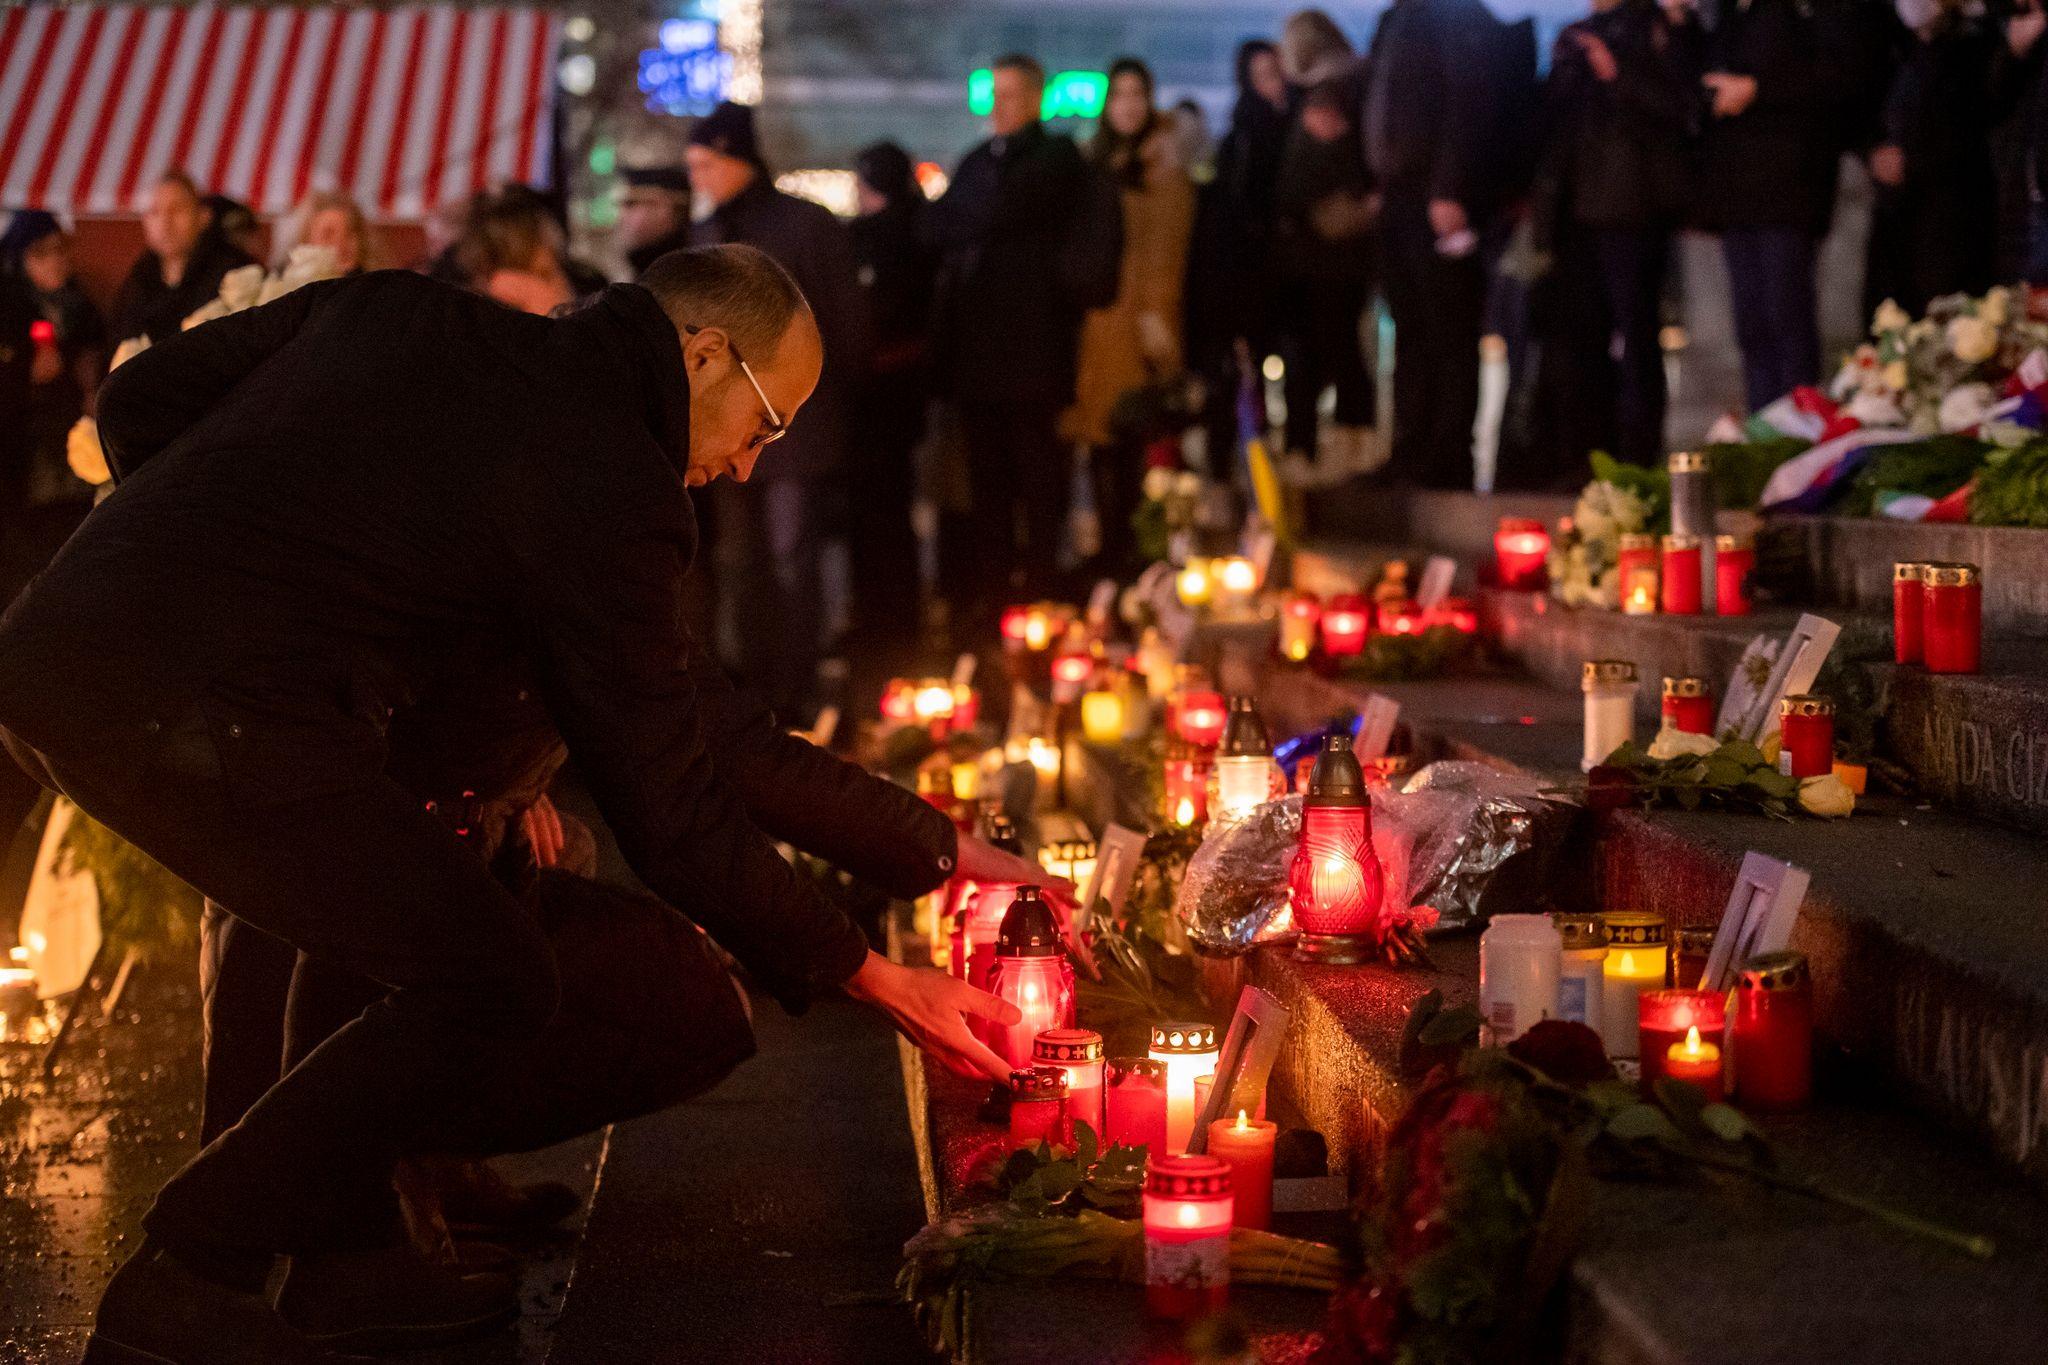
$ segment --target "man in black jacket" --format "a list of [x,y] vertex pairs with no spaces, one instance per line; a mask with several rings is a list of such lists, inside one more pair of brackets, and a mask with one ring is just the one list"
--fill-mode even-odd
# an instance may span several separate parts
[[100,397],[101,439],[130,474],[0,621],[0,735],[18,760],[234,914],[312,954],[391,987],[391,993],[329,1039],[169,1182],[145,1221],[146,1243],[109,1285],[97,1326],[106,1359],[289,1363],[326,1358],[259,1298],[273,1255],[364,1268],[365,1278],[401,1284],[391,1164],[405,1142],[463,1099],[466,1088],[541,1035],[557,1004],[556,962],[542,930],[447,827],[387,773],[385,728],[397,707],[432,688],[452,646],[481,634],[530,653],[540,694],[628,861],[652,890],[702,924],[792,1011],[838,987],[876,1005],[948,1064],[998,1075],[1002,1064],[972,1039],[961,1012],[1013,1013],[958,981],[891,965],[774,850],[715,767],[678,601],[696,536],[686,489],[747,474],[814,388],[822,361],[817,330],[793,280],[758,251],[680,253],[559,321],[523,315],[409,274],[383,273],[318,284],[163,342],[114,374]]
[[1122,247],[1122,209],[1115,185],[1090,168],[1071,139],[1048,132],[1040,120],[1045,84],[1044,70],[1028,56],[1011,55],[994,63],[990,139],[970,151],[925,220],[926,240],[941,253],[933,344],[936,390],[953,405],[968,466],[970,507],[951,555],[942,552],[941,578],[956,587],[955,622],[990,623],[1013,592],[1035,597],[1052,591],[1065,530],[1070,472],[1057,432],[1058,415],[1073,401],[1079,329],[1086,308],[1107,306],[1115,298]]
[[694,194],[713,210],[694,227],[694,244],[741,243],[761,249],[791,273],[811,303],[829,358],[804,422],[757,480],[710,489],[720,654],[744,684],[761,688],[778,712],[807,723],[824,627],[822,557],[828,522],[828,496],[846,458],[852,406],[871,348],[866,303],[860,292],[850,233],[826,208],[776,189],[761,158],[751,107],[726,102],[693,127],[685,157]]

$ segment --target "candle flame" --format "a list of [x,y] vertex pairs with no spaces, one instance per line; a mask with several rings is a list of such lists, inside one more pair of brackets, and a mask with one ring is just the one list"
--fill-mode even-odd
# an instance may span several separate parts
[[1192,1204],[1184,1203],[1179,1206],[1177,1218],[1182,1226],[1191,1227],[1196,1225],[1200,1218],[1200,1213]]
[[1195,820],[1195,810],[1191,798],[1183,797],[1176,808],[1175,815],[1176,822],[1183,826],[1191,826]]
[[1241,593],[1250,592],[1256,585],[1256,567],[1246,558],[1234,557],[1223,562],[1221,576],[1224,587],[1232,592]]
[[1234,1130],[1241,1133],[1249,1131],[1248,1111],[1239,1109]]
[[1632,951],[1624,950],[1617,961],[1617,975],[1633,975],[1637,970],[1634,957]]
[[1290,639],[1287,643],[1285,652],[1290,659],[1297,662],[1305,660],[1310,652],[1310,645],[1307,640],[1299,639]]

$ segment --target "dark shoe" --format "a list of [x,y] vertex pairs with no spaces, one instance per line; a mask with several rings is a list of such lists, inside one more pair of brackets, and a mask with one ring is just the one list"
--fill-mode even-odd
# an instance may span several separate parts
[[278,1298],[278,1312],[309,1341],[323,1347],[377,1353],[422,1349],[470,1340],[495,1332],[512,1322],[518,1313],[518,1285],[509,1275],[465,1272],[424,1259],[408,1244],[375,1250],[294,1257]]
[[101,1300],[82,1365],[335,1365],[347,1359],[315,1346],[291,1326],[259,1295],[232,1288],[201,1276],[161,1247],[147,1244],[116,1272]]
[[450,1161],[440,1168],[442,1211],[450,1228],[504,1232],[532,1232],[551,1228],[577,1212],[583,1201],[573,1188],[559,1182],[546,1181],[515,1186],[482,1161]]

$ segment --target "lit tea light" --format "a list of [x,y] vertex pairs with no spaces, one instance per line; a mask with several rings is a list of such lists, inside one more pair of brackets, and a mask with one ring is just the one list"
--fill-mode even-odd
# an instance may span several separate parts
[[1153,1026],[1150,1057],[1166,1066],[1166,1140],[1168,1152],[1183,1152],[1194,1129],[1195,1116],[1194,1088],[1197,1077],[1214,1074],[1220,1050],[1214,1027],[1192,1023],[1167,1023]]
[[1231,1167],[1231,1182],[1235,1204],[1234,1225],[1263,1230],[1270,1227],[1277,1124],[1256,1118],[1243,1109],[1233,1118],[1218,1118],[1208,1125],[1207,1152]]
[[1499,521],[1495,535],[1497,577],[1503,588],[1520,591],[1541,591],[1546,585],[1550,536],[1542,521],[1536,518],[1504,517]]
[[1611,912],[1600,917],[1609,948],[1603,967],[1603,997],[1601,1011],[1604,1038],[1611,1055],[1626,1058],[1638,1055],[1638,1031],[1629,1029],[1626,1021],[1640,1019],[1639,998],[1644,992],[1662,990],[1668,974],[1668,946],[1665,921],[1661,915],[1645,912]]
[[1207,605],[1213,597],[1215,585],[1209,562],[1202,559],[1191,559],[1176,577],[1176,592],[1182,604],[1190,608],[1199,608]]
[[1283,603],[1278,620],[1278,637],[1280,652],[1286,659],[1297,663],[1306,661],[1313,652],[1322,608],[1320,600],[1314,593],[1296,592],[1290,594]]
[[1690,1027],[1684,1042],[1670,1046],[1666,1052],[1664,1070],[1670,1078],[1695,1084],[1704,1091],[1709,1102],[1719,1102],[1723,1097],[1723,1070],[1721,1048],[1714,1043],[1703,1041],[1698,1027]]
[[1370,626],[1370,604],[1358,594],[1348,594],[1332,599],[1323,610],[1318,624],[1325,653],[1334,658],[1355,657],[1363,651]]
[[1230,1165],[1215,1156],[1169,1155],[1148,1160],[1142,1216],[1146,1255],[1147,1312],[1159,1319],[1190,1320],[1211,1315],[1222,1309],[1228,1290],[1230,1233],[1233,1225],[1232,1171]]
[[1122,741],[1125,725],[1125,709],[1123,697],[1113,689],[1099,688],[1083,694],[1080,700],[1082,729],[1084,737],[1090,744],[1109,745]]

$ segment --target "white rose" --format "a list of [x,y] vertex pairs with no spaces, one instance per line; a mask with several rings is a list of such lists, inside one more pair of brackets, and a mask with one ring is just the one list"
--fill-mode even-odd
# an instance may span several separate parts
[[1942,397],[1938,412],[1939,429],[1945,433],[1960,433],[1975,427],[1982,422],[1994,404],[1994,396],[1989,386],[1982,383],[1961,384]]
[[1840,818],[1849,816],[1855,808],[1855,794],[1838,776],[1831,772],[1807,778],[1802,781],[1798,796],[1800,806],[1810,814],[1825,818]]
[[110,481],[111,475],[94,420],[89,417],[80,417],[73,425],[68,433],[66,451],[67,464],[76,477],[89,484],[99,486]]
[[222,278],[219,297],[230,312],[242,310],[255,304],[260,296],[266,275],[261,265],[249,265],[227,272]]
[[1874,336],[1907,328],[1913,320],[1894,300],[1886,298],[1875,311],[1871,329]]
[[1201,476],[1193,470],[1183,470],[1175,477],[1174,490],[1182,497],[1190,499],[1198,497],[1202,493],[1203,483]]
[[1668,725],[1661,729],[1648,748],[1648,755],[1654,759],[1662,760],[1684,755],[1702,755],[1714,752],[1720,745],[1710,736],[1679,730]]
[[1956,357],[1966,363],[1975,364],[1988,359],[1996,353],[1999,341],[1997,327],[1980,318],[1961,316],[1950,320],[1947,329],[1947,339],[1950,349]]
[[2011,290],[2004,286],[1998,286],[1991,289],[1983,299],[1978,312],[1979,318],[1993,327],[2003,327],[2010,319]]
[[1904,418],[1896,400],[1890,393],[1876,390],[1860,390],[1847,405],[1845,411],[1864,428],[1895,427],[1903,424]]
[[1163,467],[1155,466],[1147,469],[1144,475],[1142,488],[1145,498],[1152,501],[1163,501],[1172,490],[1173,480],[1173,472]]
[[1892,360],[1883,366],[1881,373],[1884,384],[1894,392],[1902,392],[1908,388],[1910,381],[1910,371],[1907,363],[1903,358]]

